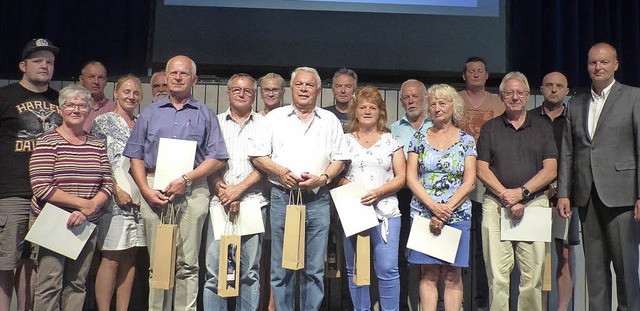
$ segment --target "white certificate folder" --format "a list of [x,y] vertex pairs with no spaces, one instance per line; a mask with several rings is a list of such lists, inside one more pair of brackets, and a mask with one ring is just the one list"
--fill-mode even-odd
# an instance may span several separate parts
[[341,221],[345,235],[348,237],[378,225],[379,223],[374,207],[361,204],[361,197],[368,192],[364,184],[358,181],[356,181],[330,190],[330,193]]
[[163,190],[168,186],[170,182],[193,170],[194,165],[197,142],[195,141],[165,138],[160,138],[159,143],[154,182],[153,188],[157,190]]
[[500,224],[501,234],[501,240],[534,242],[538,241],[543,242],[551,242],[552,230],[552,209],[547,207],[530,207],[525,208],[524,216],[519,220],[515,220],[511,218],[506,208],[501,208],[501,220]]
[[430,229],[431,220],[424,217],[416,216],[413,219],[407,244],[407,248],[414,250],[449,263],[455,262],[455,260],[462,232],[461,230],[445,225],[437,236],[432,233]]
[[68,228],[67,223],[70,213],[54,205],[47,203],[44,207],[26,236],[26,240],[65,256],[71,259],[76,260],[81,251],[95,229],[96,225],[88,221],[74,228]]

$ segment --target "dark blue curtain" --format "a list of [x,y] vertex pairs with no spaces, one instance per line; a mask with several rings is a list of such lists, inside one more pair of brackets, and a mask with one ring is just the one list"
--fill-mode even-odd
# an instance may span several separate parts
[[[47,37],[62,49],[56,61],[55,79],[77,78],[82,65],[87,61],[94,59],[102,61],[107,67],[112,78],[127,73],[145,75],[147,67],[147,48],[150,43],[149,28],[152,24],[154,0],[112,0],[106,1],[38,0],[0,0],[0,76],[17,78],[21,76],[17,66],[23,46],[30,38]],[[617,47],[620,67],[616,77],[621,82],[636,86],[640,85],[640,0],[508,0],[509,25],[508,36],[510,69],[522,71],[528,76],[533,87],[538,86],[545,73],[558,70],[566,74],[572,87],[588,87],[590,82],[586,69],[587,53],[590,46],[603,40]]]
[[552,71],[562,71],[568,78],[571,87],[590,87],[590,81],[587,71],[587,54],[590,47],[596,42],[607,42],[616,47],[620,64],[616,79],[626,84],[640,86],[640,0],[512,0],[510,4],[509,16],[510,26],[510,68],[523,72],[529,79],[533,87],[539,86],[544,75]]
[[84,63],[94,59],[103,62],[107,68],[112,79],[127,72],[146,76],[148,37],[151,13],[150,9],[152,0],[119,0],[97,1],[47,0],[0,0],[0,76],[17,78],[22,76],[17,66],[21,56],[22,49],[27,41],[33,38],[42,37],[52,40],[61,50],[56,60],[54,79],[58,80],[63,79],[77,78]]

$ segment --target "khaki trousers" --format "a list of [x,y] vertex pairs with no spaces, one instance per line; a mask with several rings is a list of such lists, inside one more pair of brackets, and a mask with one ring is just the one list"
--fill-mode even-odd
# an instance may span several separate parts
[[[203,227],[208,213],[210,195],[206,180],[202,178],[193,182],[190,193],[181,198],[177,199],[174,203],[177,210],[176,215],[176,222],[178,226],[176,264],[175,287],[171,290],[163,290],[150,288],[149,299],[149,310],[174,310],[178,311],[191,310],[196,310],[198,293],[199,255]],[[144,221],[145,231],[150,260],[150,267],[149,282],[152,278],[155,246],[156,227],[160,222],[161,210],[151,208],[143,198],[141,202],[141,215]],[[147,176],[148,185],[153,185],[153,176]]]
[[[500,210],[502,205],[496,197],[490,194],[485,194],[483,206],[482,235],[483,250],[489,288],[489,296],[490,310],[495,311],[509,310],[510,275],[514,267],[514,262],[518,264],[521,274],[519,288],[518,309],[530,311],[542,310],[541,300],[542,280],[542,274],[545,252],[545,242],[500,241]],[[541,195],[528,202],[525,206],[549,207],[547,196]]]
[[73,260],[43,247],[38,247],[38,263],[39,265],[37,275],[33,310],[43,311],[66,310],[75,310],[82,311],[86,294],[86,278],[90,269],[97,238],[97,230],[94,231],[77,258]]

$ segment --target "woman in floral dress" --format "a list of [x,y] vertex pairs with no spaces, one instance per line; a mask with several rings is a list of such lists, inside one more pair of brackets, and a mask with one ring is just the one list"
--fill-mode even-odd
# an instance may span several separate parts
[[433,122],[433,126],[427,130],[426,135],[417,132],[408,147],[407,174],[407,184],[414,194],[411,203],[411,217],[425,217],[431,220],[430,230],[434,234],[439,234],[444,225],[450,226],[461,230],[462,234],[454,263],[448,263],[411,249],[407,260],[411,263],[421,265],[421,275],[419,287],[422,310],[436,310],[438,294],[437,285],[440,277],[445,281],[444,300],[446,310],[460,310],[463,293],[463,287],[460,268],[468,266],[471,213],[471,203],[467,196],[475,188],[476,173],[476,149],[473,137],[458,128],[458,122],[463,118],[463,101],[454,89],[446,84],[432,85],[427,91],[428,113]]
[[[135,266],[138,248],[146,246],[144,231],[141,220],[138,216],[139,208],[139,196],[135,198],[118,186],[117,176],[125,176],[127,163],[123,158],[122,153],[135,122],[134,112],[142,99],[141,81],[133,75],[126,75],[118,80],[114,93],[116,104],[115,110],[98,116],[95,120],[92,129],[92,134],[105,141],[109,159],[114,177],[113,182],[114,186],[113,197],[100,220],[98,230],[98,244],[102,252],[102,260],[96,278],[96,299],[99,310],[109,310],[114,287],[116,291],[116,310],[124,310],[128,308],[135,271]],[[136,183],[131,183],[134,190]]]

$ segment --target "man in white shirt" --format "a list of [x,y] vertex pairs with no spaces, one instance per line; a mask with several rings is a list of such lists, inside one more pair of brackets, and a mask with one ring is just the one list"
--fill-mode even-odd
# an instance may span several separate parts
[[[270,130],[256,145],[253,162],[258,168],[267,173],[272,184],[271,201],[272,254],[271,263],[271,282],[277,311],[294,310],[296,271],[282,268],[282,256],[286,207],[292,193],[297,195],[299,189],[302,193],[302,202],[306,207],[306,221],[305,264],[301,271],[300,298],[300,310],[318,310],[324,295],[324,261],[328,239],[328,231],[330,220],[330,199],[327,184],[343,170],[347,156],[344,151],[343,134],[339,120],[330,112],[316,106],[317,97],[321,90],[321,80],[316,70],[308,67],[300,67],[293,71],[291,79],[292,104],[275,109],[267,115],[267,125]],[[328,160],[329,164],[325,169],[313,168]]]
[[[207,218],[206,251],[206,278],[203,295],[204,310],[227,310],[227,299],[218,296],[218,278],[227,278],[227,271],[218,271],[220,248],[220,240],[215,240],[214,231],[217,235],[232,234],[219,227],[214,227],[212,216],[226,213],[229,222],[239,215],[241,202],[244,206],[259,206],[264,220],[268,200],[265,194],[260,172],[254,168],[249,158],[249,152],[257,136],[265,130],[264,117],[253,111],[252,105],[256,95],[256,81],[250,76],[242,73],[233,75],[227,83],[227,97],[230,103],[230,108],[217,116],[229,155],[229,159],[221,171],[213,173],[209,178],[209,186],[213,195],[210,206],[211,217]],[[259,267],[263,233],[241,236],[240,262],[236,263],[236,269],[240,269],[239,276],[239,295],[236,301],[236,310],[257,310],[259,305]],[[233,224],[227,224],[227,225],[230,229]]]

